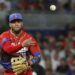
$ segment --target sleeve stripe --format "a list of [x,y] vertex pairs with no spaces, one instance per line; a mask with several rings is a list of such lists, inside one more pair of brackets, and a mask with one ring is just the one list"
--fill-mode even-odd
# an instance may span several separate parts
[[36,57],[37,57],[41,55],[41,52],[38,52],[33,55]]
[[1,45],[0,43],[0,48],[7,42],[12,42],[12,40],[7,38],[4,38],[2,41]]
[[11,69],[11,63],[9,62],[2,62],[4,61],[0,62],[0,63],[4,68],[8,70],[9,69]]

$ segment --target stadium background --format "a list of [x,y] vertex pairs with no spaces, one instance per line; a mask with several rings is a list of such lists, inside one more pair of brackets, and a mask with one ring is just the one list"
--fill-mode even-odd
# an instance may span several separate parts
[[[35,37],[39,44],[41,48],[42,54],[42,59],[39,65],[41,65],[41,72],[38,70],[40,70],[40,67],[37,69],[39,73],[38,75],[43,75],[40,73],[42,72],[43,73],[46,75],[75,75],[75,14],[75,0],[0,0],[0,33],[1,33],[6,30],[8,30],[8,20],[9,14],[14,12],[18,12],[22,13],[22,14],[24,18],[24,29],[28,32]],[[57,6],[55,11],[50,10],[50,6],[53,5]],[[1,65],[0,67],[0,75],[2,75],[3,71],[3,69]],[[33,65],[34,71],[37,66],[36,64],[34,67]]]

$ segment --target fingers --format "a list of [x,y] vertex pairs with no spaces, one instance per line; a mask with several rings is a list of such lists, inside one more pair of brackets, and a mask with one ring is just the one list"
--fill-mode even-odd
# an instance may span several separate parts
[[30,45],[35,45],[35,42],[30,42]]
[[30,38],[24,41],[27,42],[28,44],[32,44],[36,43],[32,41],[32,38]]
[[32,38],[30,38],[26,40],[21,44],[25,47],[32,45],[35,45],[35,42],[32,41]]

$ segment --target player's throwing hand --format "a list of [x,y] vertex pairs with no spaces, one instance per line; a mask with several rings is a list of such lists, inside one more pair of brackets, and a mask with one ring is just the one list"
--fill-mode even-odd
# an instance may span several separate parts
[[31,45],[34,45],[36,43],[32,41],[32,38],[30,38],[28,39],[24,41],[23,41],[22,45],[23,47],[27,47]]

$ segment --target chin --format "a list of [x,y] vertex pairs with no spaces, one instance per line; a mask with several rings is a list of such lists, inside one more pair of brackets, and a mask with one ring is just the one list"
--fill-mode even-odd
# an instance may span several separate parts
[[19,34],[21,31],[21,29],[17,30],[13,30],[13,31],[15,34]]
[[18,31],[22,29],[16,28],[13,30]]

